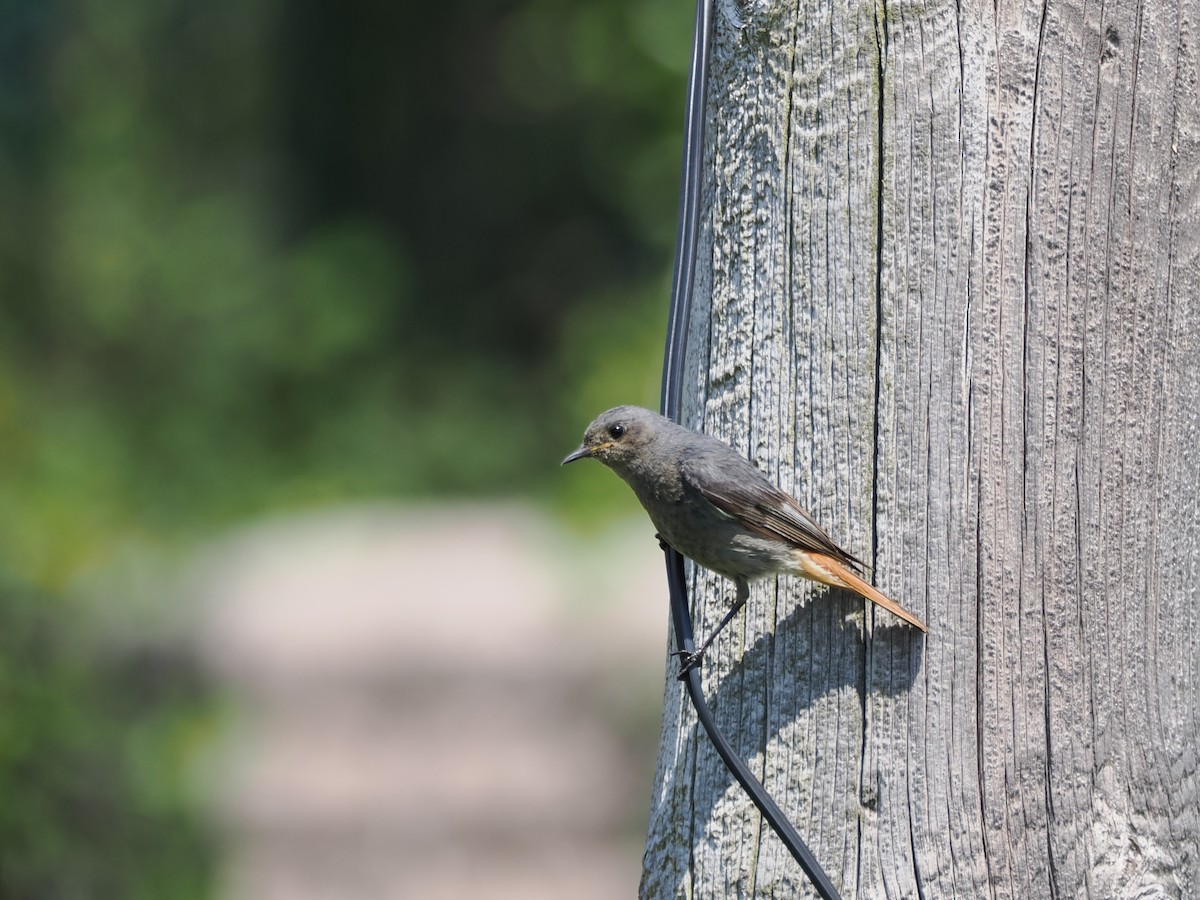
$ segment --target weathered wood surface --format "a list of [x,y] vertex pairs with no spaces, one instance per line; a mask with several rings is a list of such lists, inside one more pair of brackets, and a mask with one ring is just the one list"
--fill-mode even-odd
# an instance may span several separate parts
[[[1137,4],[932,2],[718,3],[711,73],[705,199],[695,316],[689,333],[686,421],[727,439],[805,503],[843,544],[874,563],[876,582],[931,625],[924,643],[884,613],[864,615],[863,602],[792,579],[755,585],[747,611],[716,644],[703,673],[717,716],[848,898],[1200,897],[1200,638],[1200,4],[1195,0]],[[670,673],[642,891],[643,897],[811,897],[805,878],[720,764]],[[703,570],[693,575],[700,635],[716,624],[733,589]]]

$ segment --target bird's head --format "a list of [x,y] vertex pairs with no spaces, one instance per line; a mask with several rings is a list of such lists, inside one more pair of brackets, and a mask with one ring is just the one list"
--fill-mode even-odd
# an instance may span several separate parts
[[584,458],[594,458],[618,471],[625,469],[653,442],[661,431],[662,417],[644,408],[633,406],[620,406],[600,414],[587,428],[581,445],[562,460],[563,465]]

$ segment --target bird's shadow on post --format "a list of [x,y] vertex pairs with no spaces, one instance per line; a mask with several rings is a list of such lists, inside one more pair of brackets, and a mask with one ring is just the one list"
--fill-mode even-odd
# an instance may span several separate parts
[[[797,601],[771,632],[761,634],[713,687],[706,683],[706,695],[719,727],[743,760],[767,751],[771,742],[823,697],[850,688],[855,691],[859,713],[864,714],[868,695],[898,696],[911,688],[922,666],[925,636],[911,626],[894,620],[885,612],[878,613],[869,635],[863,631],[862,600],[848,591],[831,590],[802,605]],[[700,779],[712,789],[692,797],[695,821],[706,822],[724,790],[733,780],[732,774],[727,781]],[[694,721],[687,736],[687,747],[699,736],[706,744],[709,738],[697,734],[700,726]],[[713,650],[727,652],[731,642],[719,639]],[[783,810],[791,816],[787,798],[775,797]],[[716,752],[698,747],[696,753]]]

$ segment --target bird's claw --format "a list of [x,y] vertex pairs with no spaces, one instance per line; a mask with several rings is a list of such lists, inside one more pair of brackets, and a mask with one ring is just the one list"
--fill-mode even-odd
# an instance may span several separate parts
[[671,547],[663,537],[660,533],[655,533],[655,537],[660,547],[664,552],[669,551]]
[[671,655],[679,658],[680,662],[680,668],[677,674],[678,680],[682,681],[686,679],[688,674],[691,670],[696,668],[701,664],[704,655],[703,651],[696,651],[676,650]]

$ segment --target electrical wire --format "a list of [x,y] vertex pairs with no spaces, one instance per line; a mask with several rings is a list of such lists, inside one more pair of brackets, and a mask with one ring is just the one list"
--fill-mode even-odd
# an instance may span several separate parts
[[[661,402],[662,413],[678,423],[680,417],[683,365],[692,306],[699,213],[708,63],[712,25],[712,0],[698,0],[685,116],[682,182],[668,330],[664,356]],[[699,721],[724,763],[795,858],[823,900],[842,900],[835,887],[794,827],[721,732],[704,697],[699,667],[693,667],[682,676]],[[673,626],[679,651],[694,652],[695,646],[682,556],[672,548],[664,547]]]

